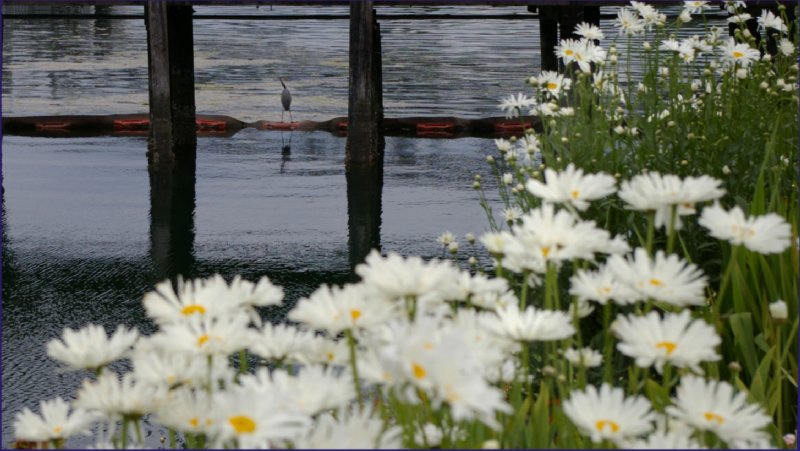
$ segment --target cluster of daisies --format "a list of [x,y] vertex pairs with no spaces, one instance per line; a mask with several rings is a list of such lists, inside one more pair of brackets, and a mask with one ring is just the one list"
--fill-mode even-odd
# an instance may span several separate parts
[[[776,214],[747,218],[739,209],[726,210],[717,203],[724,193],[718,180],[649,173],[621,183],[619,190],[613,177],[603,173],[587,174],[571,165],[564,172],[546,171],[544,181],[531,180],[525,189],[544,203],[518,218],[509,231],[486,233],[479,237],[506,278],[461,270],[450,261],[373,253],[356,270],[362,281],[340,287],[324,285],[289,308],[287,324],[264,323],[256,308],[282,304],[284,292],[265,277],[255,283],[236,278],[229,283],[219,276],[198,280],[161,283],[143,298],[144,309],[159,329],[149,337],[121,326],[110,337],[100,325],[66,331],[47,345],[48,355],[71,369],[91,372],[71,403],[59,398],[42,402],[39,415],[25,408],[14,422],[17,441],[60,447],[69,436],[94,431],[100,447],[140,445],[142,417],[179,433],[191,446],[259,448],[270,447],[328,447],[395,448],[405,446],[457,446],[467,424],[478,421],[500,438],[505,419],[516,414],[505,390],[510,384],[531,382],[533,374],[560,375],[559,383],[569,388],[562,410],[579,431],[595,442],[609,441],[617,446],[699,447],[698,434],[708,430],[729,447],[761,447],[769,444],[764,428],[772,419],[725,382],[703,379],[701,363],[718,361],[719,334],[692,307],[705,305],[706,276],[693,264],[673,254],[630,247],[624,237],[614,236],[579,216],[589,203],[615,193],[634,210],[665,211],[665,223],[694,213],[701,203],[716,202],[702,209],[699,220],[714,236],[762,253],[782,252],[790,246],[791,227]],[[598,387],[564,377],[601,364],[609,357],[583,344],[577,334],[581,319],[592,312],[592,303],[628,307],[608,326],[616,338],[616,349],[638,366],[666,374],[670,368],[682,369],[673,398],[665,408],[656,409],[645,396],[627,396],[624,389],[605,383]],[[525,288],[540,284],[547,273],[577,261],[586,263],[571,277],[569,307],[518,293],[508,282],[521,273]],[[532,371],[526,352],[533,343],[556,343],[558,352],[545,358],[546,367]],[[398,413],[405,405],[440,412],[437,422],[404,422]],[[664,312],[635,309],[655,301],[673,307]],[[108,365],[128,358],[131,370],[120,375]]]
[[[505,162],[532,170],[542,169],[540,178],[502,174],[500,181],[525,201],[503,211],[508,228],[466,237],[471,245],[482,244],[493,260],[492,277],[478,269],[473,256],[469,271],[450,261],[372,252],[356,270],[361,282],[339,286],[324,285],[292,305],[285,302],[283,290],[265,277],[256,282],[218,277],[162,282],[143,298],[144,311],[157,327],[150,336],[122,326],[111,333],[97,324],[69,330],[47,344],[47,354],[66,368],[88,374],[74,398],[44,400],[36,413],[27,407],[13,418],[18,446],[61,448],[74,436],[89,435],[96,448],[132,448],[145,446],[142,427],[158,427],[173,448],[287,448],[522,447],[512,429],[521,421],[530,429],[550,431],[545,443],[632,448],[774,447],[766,428],[774,420],[744,392],[706,374],[720,359],[719,313],[708,304],[709,277],[693,262],[667,249],[656,249],[649,238],[631,247],[631,235],[614,235],[586,217],[593,203],[612,200],[650,218],[651,229],[662,229],[670,237],[694,220],[711,235],[745,252],[772,254],[785,252],[793,243],[792,227],[776,213],[749,217],[740,207],[724,208],[722,181],[709,176],[685,177],[651,171],[624,180],[602,172],[588,173],[572,164],[561,170],[542,167],[541,140],[531,132],[519,139],[494,141]],[[728,74],[751,70],[754,60],[767,58],[751,45],[742,28],[735,39],[723,40],[719,30],[680,41],[665,36],[655,49],[673,53],[680,64],[704,58]],[[561,41],[556,54],[591,79],[592,88],[625,100],[614,73],[602,68],[616,63],[617,49],[599,47],[604,33],[594,25],[580,24],[575,32],[582,39]],[[575,85],[575,80],[552,71],[527,80],[537,95],[513,95],[500,105],[509,115],[574,116],[575,110],[559,102]],[[619,11],[615,24],[621,35],[632,36],[663,27],[667,18],[650,6],[635,1]],[[657,401],[643,394],[636,383],[610,377],[615,350],[633,368],[630,372],[664,389]],[[779,54],[791,59],[797,54],[784,43],[786,28],[780,18],[765,12],[758,20],[763,29],[779,34]],[[674,100],[690,108],[720,87],[713,79],[692,83],[693,98]],[[598,307],[602,310],[602,349],[582,335]],[[679,20],[685,23],[708,8],[708,1],[687,2]],[[787,320],[787,303],[773,298],[768,310],[775,321]],[[263,308],[287,310],[286,322],[273,323],[262,320]],[[558,395],[546,408],[544,417],[531,414],[547,389]],[[447,232],[438,241],[450,254],[458,254],[457,237]],[[732,23],[745,23],[741,2],[731,2]],[[676,107],[653,114],[648,120],[669,122]],[[635,134],[612,109],[620,118],[616,134]]]
[[[774,37],[777,49],[777,56],[791,62],[796,59],[798,45],[790,40],[789,29],[781,17],[766,9],[756,19],[744,11],[744,1],[728,2],[727,7],[731,15],[727,21],[739,27],[734,36],[724,38],[722,29],[711,26],[706,35],[693,35],[680,39],[666,29],[667,16],[648,4],[631,0],[630,5],[619,9],[613,24],[621,36],[639,36],[656,29],[655,45],[646,39],[642,44],[644,52],[660,51],[665,55],[671,55],[687,69],[705,67],[706,74],[717,73],[717,83],[698,79],[692,82],[693,89],[697,94],[714,89],[719,90],[722,76],[730,72],[740,79],[748,78],[755,62],[769,62],[774,56],[760,51],[755,39],[747,28],[748,21],[755,20],[762,35]],[[578,72],[591,77],[592,86],[596,91],[611,94],[623,104],[627,104],[625,90],[620,88],[619,77],[615,69],[619,56],[615,41],[606,50],[599,43],[606,39],[605,33],[595,25],[580,22],[574,32],[580,39],[562,39],[555,49],[555,54],[568,67],[575,67]],[[529,77],[528,82],[536,91],[531,97],[520,92],[501,100],[500,107],[510,119],[525,114],[543,117],[573,116],[574,109],[559,103],[564,94],[574,88],[572,79],[554,71],[543,71],[540,75]],[[683,23],[690,22],[693,15],[701,14],[712,7],[709,1],[686,1],[678,22]],[[762,88],[796,93],[796,78],[790,82],[770,71],[762,76],[774,78],[774,86],[768,83]],[[670,74],[669,59],[659,69],[659,74],[665,82]],[[639,83],[638,89],[644,90],[655,88]],[[794,78],[797,74],[797,65],[793,65]],[[687,70],[687,76],[697,71]]]

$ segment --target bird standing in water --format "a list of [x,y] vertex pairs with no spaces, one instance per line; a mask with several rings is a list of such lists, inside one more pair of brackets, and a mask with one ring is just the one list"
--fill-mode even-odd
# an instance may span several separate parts
[[281,96],[281,102],[283,107],[281,123],[282,121],[283,123],[284,111],[288,111],[290,115],[290,121],[294,122],[293,121],[291,111],[290,109],[292,98],[291,94],[289,90],[286,86],[282,78],[280,76],[279,79],[283,87],[283,90]]

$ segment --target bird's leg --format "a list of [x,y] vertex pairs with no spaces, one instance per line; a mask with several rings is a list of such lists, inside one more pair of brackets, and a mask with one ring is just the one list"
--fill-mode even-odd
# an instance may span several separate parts
[[282,109],[281,123],[285,122],[284,121],[284,112]]
[[290,117],[290,121],[293,122],[293,120],[291,110],[289,110]]

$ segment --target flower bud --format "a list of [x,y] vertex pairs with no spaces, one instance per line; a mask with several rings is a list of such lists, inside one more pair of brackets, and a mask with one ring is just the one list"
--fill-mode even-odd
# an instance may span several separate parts
[[486,441],[481,445],[482,449],[499,449],[500,445],[498,441],[494,439],[491,439]]
[[503,184],[508,185],[510,185],[513,181],[513,175],[510,173],[505,173],[502,178]]
[[468,243],[473,244],[475,243],[475,235],[472,233],[468,233],[465,235],[465,239],[466,239]]
[[730,175],[731,171],[729,167],[726,165],[725,164],[722,168],[722,170],[723,174],[728,175]]
[[785,322],[788,318],[788,314],[787,305],[784,301],[780,300],[769,304],[769,310],[773,320],[776,323],[781,323]]
[[746,79],[748,75],[747,69],[742,68],[738,68],[740,69],[737,69],[735,74],[737,79]]
[[739,372],[742,370],[741,363],[740,365],[737,361],[733,361],[728,364],[728,366],[729,370],[733,372]]
[[488,155],[486,158],[487,163],[490,164],[490,165],[495,163],[495,160],[493,156],[492,155]]
[[477,266],[478,262],[476,258],[474,256],[470,256],[468,260],[469,265],[473,267],[476,266]]

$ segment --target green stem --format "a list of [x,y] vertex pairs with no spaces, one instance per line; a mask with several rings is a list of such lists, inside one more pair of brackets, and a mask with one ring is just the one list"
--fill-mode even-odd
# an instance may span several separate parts
[[732,246],[729,261],[721,282],[718,294],[713,305],[711,321],[717,325],[718,332],[721,328],[721,321],[720,317],[721,311],[721,305],[724,300],[724,296],[733,270],[736,265],[737,255],[739,246]]
[[676,231],[675,228],[675,224],[677,220],[677,205],[672,205],[670,208],[670,215],[668,225],[668,229],[667,246],[666,253],[671,254],[673,249]]
[[175,449],[177,440],[176,437],[176,433],[174,429],[170,428],[168,429],[169,443],[170,449]]
[[361,388],[357,367],[356,358],[356,352],[355,341],[353,337],[351,329],[347,328],[345,331],[350,352],[350,359],[351,367],[353,374],[355,390],[357,395],[359,406],[363,408],[363,394]]
[[648,223],[646,247],[647,252],[648,256],[652,257],[653,253],[653,249],[655,228],[655,211],[648,211]]
[[239,351],[239,369],[238,374],[243,374],[247,372],[248,370],[248,365],[249,363],[247,359],[246,351],[247,350],[243,349]]
[[127,418],[123,416],[121,429],[121,446],[122,450],[127,448],[128,436],[128,420]]
[[611,385],[612,379],[612,358],[613,342],[609,328],[612,307],[611,302],[607,302],[604,306],[603,315],[604,350],[604,363],[603,380]]
[[519,305],[520,311],[524,310],[527,304],[528,283],[528,279],[529,271],[523,269],[522,278],[522,284],[520,297],[519,301]]

